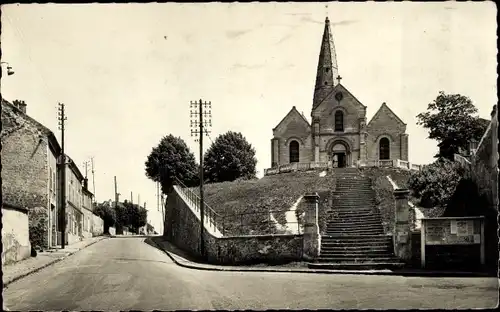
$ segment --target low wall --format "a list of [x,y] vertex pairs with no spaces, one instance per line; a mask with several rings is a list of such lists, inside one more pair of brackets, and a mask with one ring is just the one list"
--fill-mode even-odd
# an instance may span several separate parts
[[303,253],[303,235],[260,235],[258,236],[243,236],[215,238],[211,241],[214,243],[207,245],[208,260],[209,262],[221,264],[252,264],[264,262],[275,264],[301,260]]
[[31,256],[31,246],[29,238],[29,231],[28,210],[18,207],[10,206],[12,205],[2,204],[2,211],[2,266],[4,265],[22,260]]
[[[225,237],[217,238],[204,229],[204,235],[205,249],[208,262],[220,264],[246,264],[263,262],[272,263],[278,263],[290,261],[296,261],[302,259],[302,235],[270,235]],[[189,253],[195,257],[200,257],[200,222],[195,214],[179,195],[175,189],[167,198],[167,205],[164,229],[164,237],[179,248]]]
[[103,234],[104,232],[104,221],[98,216],[94,214],[92,214],[92,225],[91,232],[93,237],[98,236]]

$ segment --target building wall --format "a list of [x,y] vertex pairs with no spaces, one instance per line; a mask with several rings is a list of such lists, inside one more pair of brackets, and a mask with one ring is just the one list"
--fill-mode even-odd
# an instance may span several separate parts
[[[376,114],[367,126],[367,130],[368,134],[366,143],[367,147],[368,160],[379,160],[379,142],[381,138],[386,137],[390,140],[390,159],[400,159],[404,160],[408,158],[408,147],[407,138],[401,140],[401,135],[405,133],[406,129],[406,125],[402,124],[394,115],[388,112],[389,111],[382,106],[380,114]],[[401,153],[401,147],[403,147],[403,153]]]
[[57,182],[58,184],[57,175],[57,156],[51,148],[47,146],[48,172],[48,189],[49,197],[48,201],[49,213],[48,223],[49,233],[48,232],[50,246],[57,246],[57,235],[58,213],[58,191]]
[[290,159],[289,156],[289,149],[290,143],[293,139],[299,143],[299,162],[310,162],[312,158],[312,140],[310,127],[300,114],[296,112],[291,112],[286,118],[273,132],[274,140],[272,144],[273,152],[274,155],[272,161],[279,162],[279,165],[288,164]]
[[8,207],[10,206],[4,205],[1,207],[2,213],[2,266],[11,263],[19,261],[30,257],[31,253],[31,246],[29,238],[28,213],[27,209]]
[[[49,197],[48,193],[49,185],[49,168],[47,150],[48,140],[45,134],[41,133],[38,129],[22,119],[22,117],[12,117],[2,112],[2,191],[3,201],[8,202],[20,207],[25,207],[30,210],[37,207],[48,210],[49,204]],[[38,241],[37,244],[44,248],[49,247],[48,236],[48,229],[44,229],[43,237],[31,237]],[[23,123],[23,127],[18,125]],[[47,228],[48,224],[43,226]]]

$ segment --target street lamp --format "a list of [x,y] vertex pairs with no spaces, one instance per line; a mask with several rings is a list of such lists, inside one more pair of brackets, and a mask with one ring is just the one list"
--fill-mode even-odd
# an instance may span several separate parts
[[9,76],[14,74],[15,72],[13,71],[11,66],[9,66],[9,63],[5,62],[1,62],[1,64],[6,64],[7,66],[7,73]]

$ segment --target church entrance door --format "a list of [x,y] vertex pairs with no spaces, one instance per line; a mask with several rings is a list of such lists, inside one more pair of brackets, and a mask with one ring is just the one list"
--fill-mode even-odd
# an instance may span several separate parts
[[346,167],[346,156],[345,152],[338,152],[333,154],[334,157],[332,158],[336,160],[334,166],[339,168],[343,168]]
[[339,142],[332,147],[332,154],[333,165],[334,167],[343,168],[348,166],[348,162],[349,150],[347,146],[340,142]]

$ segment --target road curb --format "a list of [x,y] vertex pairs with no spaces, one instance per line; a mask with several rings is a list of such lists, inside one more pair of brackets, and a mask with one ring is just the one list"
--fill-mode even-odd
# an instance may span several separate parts
[[151,240],[155,246],[169,256],[170,259],[177,265],[184,268],[208,271],[231,272],[256,272],[279,273],[298,273],[321,274],[357,275],[367,275],[390,276],[419,277],[491,277],[491,274],[471,272],[436,272],[428,271],[430,272],[400,271],[392,271],[388,272],[380,271],[358,271],[338,270],[298,269],[269,269],[247,268],[239,268],[241,269],[218,267],[207,267],[195,264],[187,264],[179,262],[170,252],[164,249],[155,242],[156,241]]
[[88,247],[107,238],[108,237],[104,237],[91,243],[75,251],[71,252],[64,256],[63,257],[54,259],[54,260],[47,263],[40,267],[38,267],[34,269],[15,277],[10,280],[3,283],[3,288],[5,288],[12,283],[25,277],[35,273],[47,267],[63,260],[83,249]]

